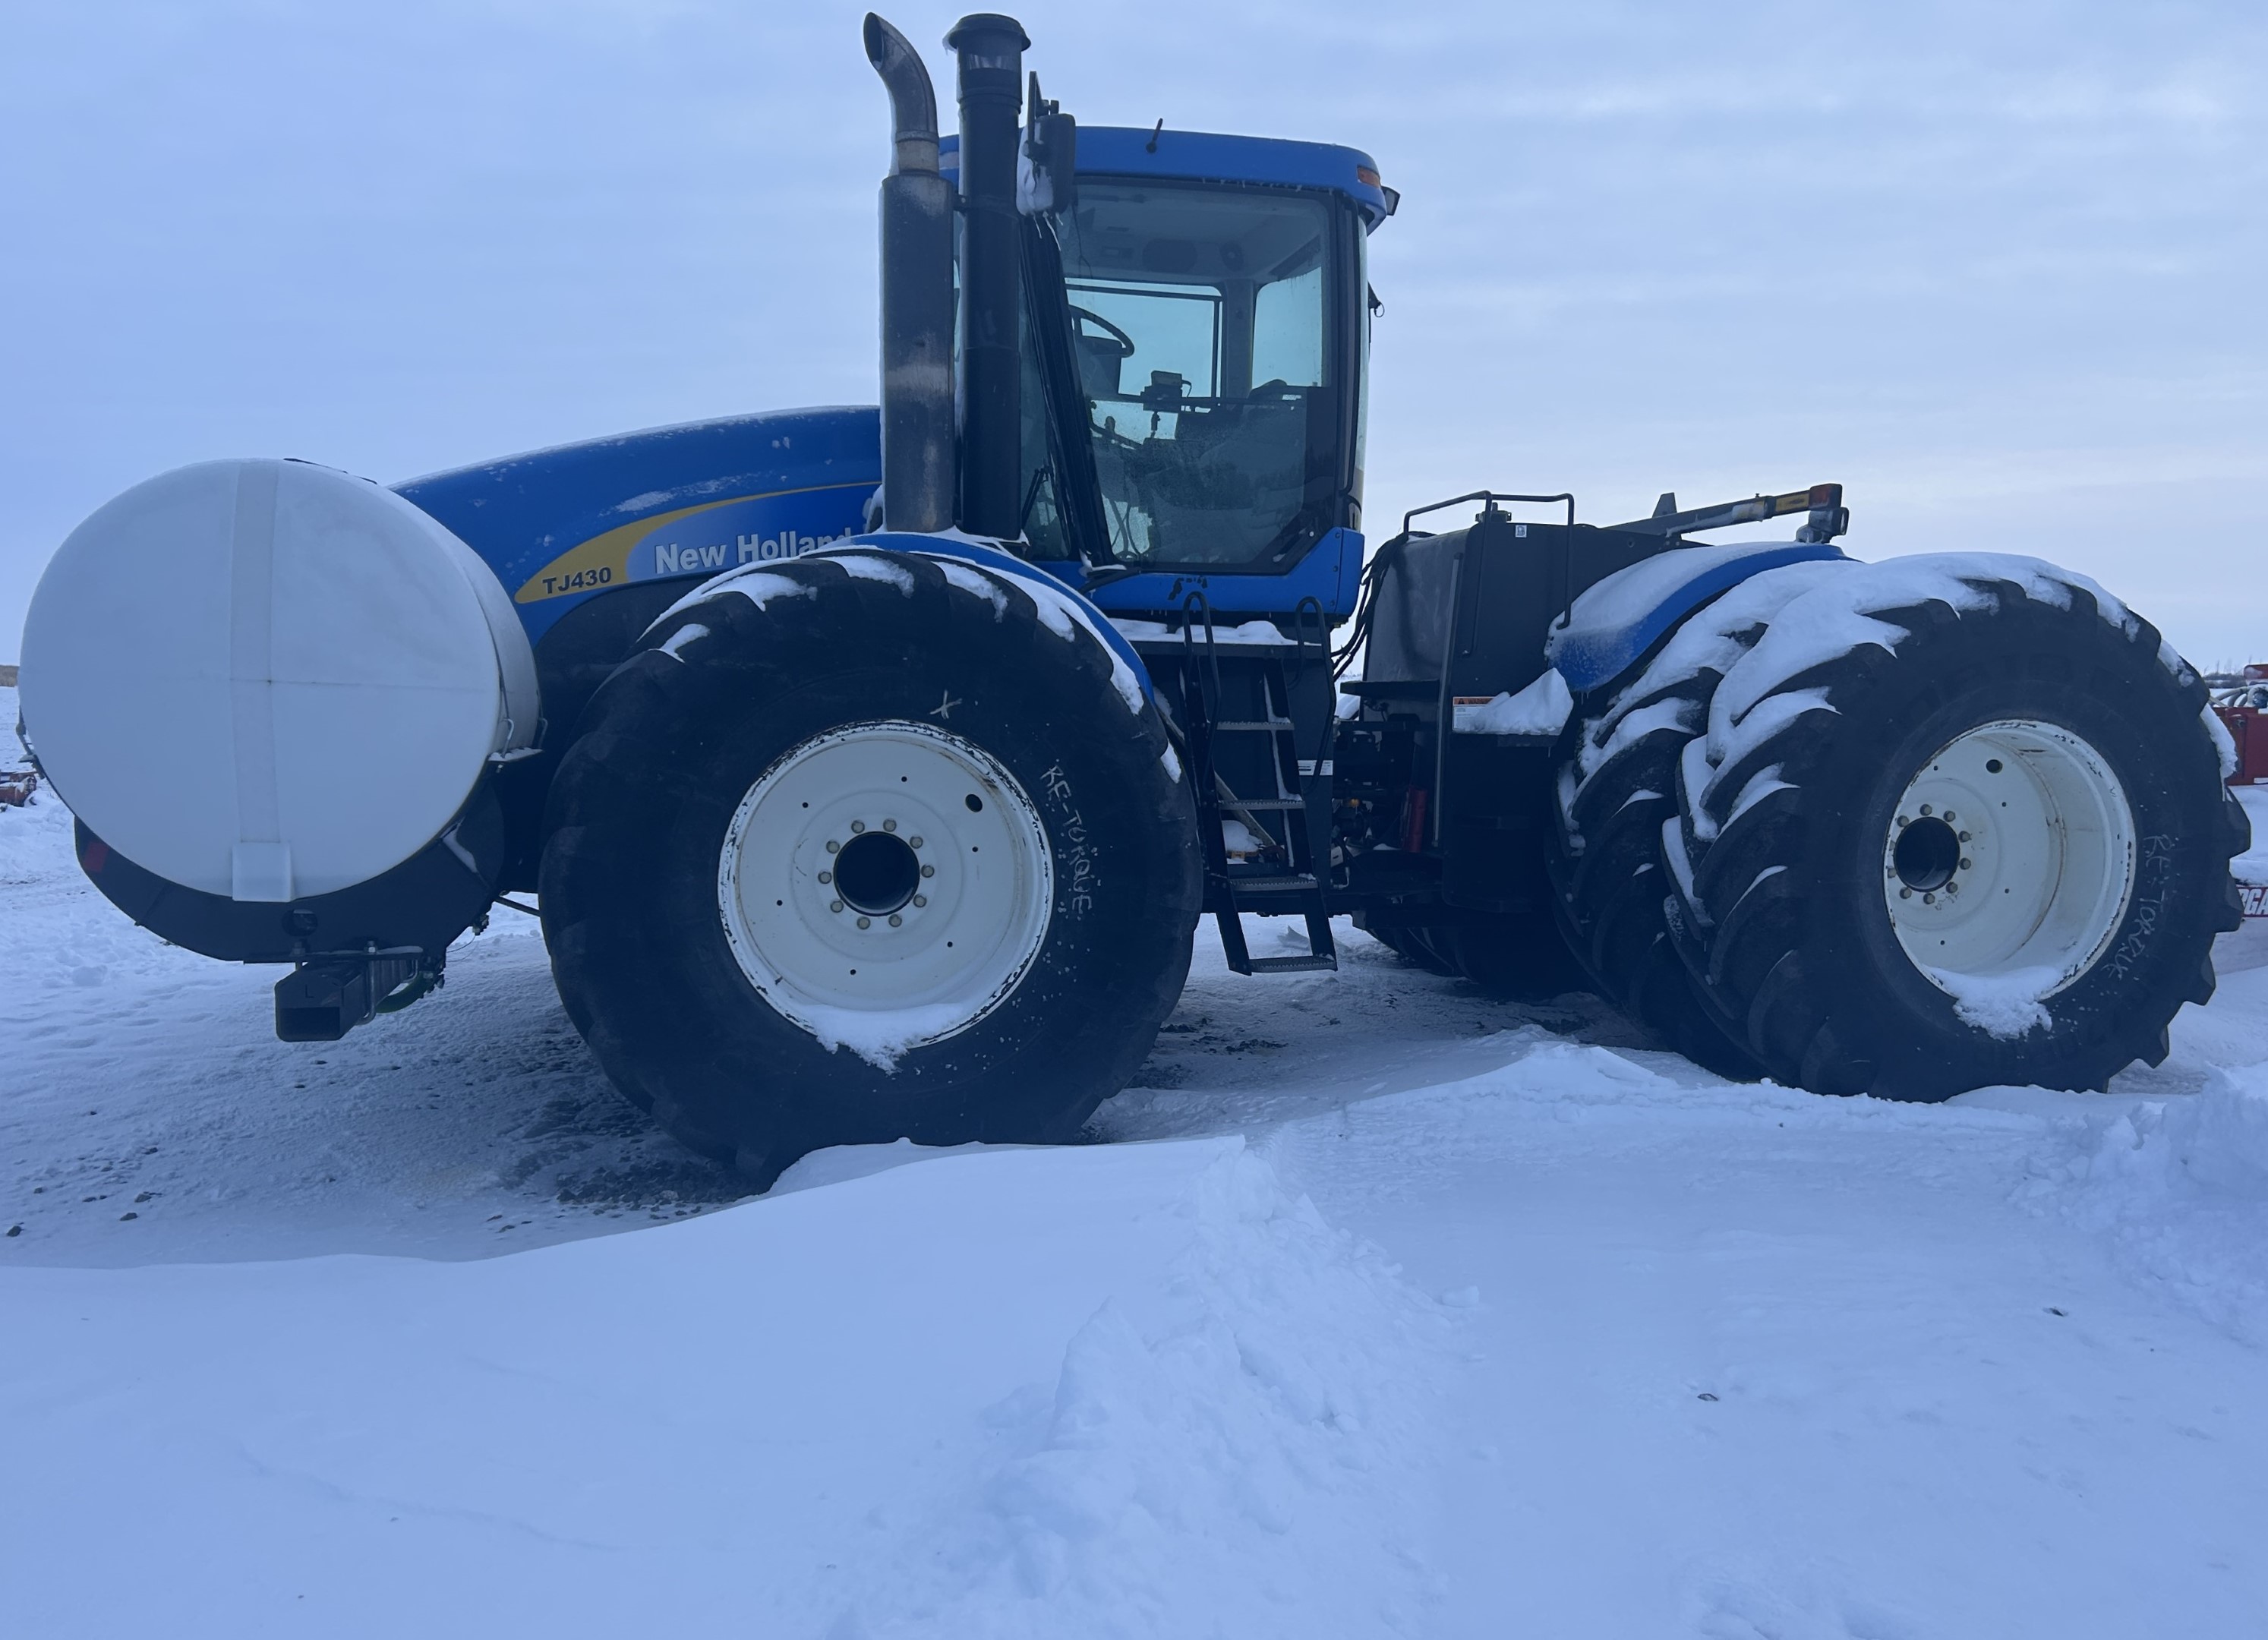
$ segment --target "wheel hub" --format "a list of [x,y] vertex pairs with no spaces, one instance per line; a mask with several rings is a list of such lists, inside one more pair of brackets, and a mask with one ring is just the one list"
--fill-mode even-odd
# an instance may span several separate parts
[[1892,852],[1892,864],[1900,881],[1907,889],[1928,892],[1942,887],[1953,879],[1961,864],[1961,841],[1950,823],[1931,813],[1906,824],[1898,833]]
[[1039,813],[1008,771],[978,746],[942,730],[906,720],[849,725],[811,739],[785,754],[749,788],[729,825],[718,863],[718,901],[728,942],[745,976],[777,1011],[828,1042],[888,1041],[892,1054],[963,1031],[1005,1000],[1028,971],[1044,940],[1053,905],[1052,857]]
[[1889,921],[1904,952],[1939,989],[1958,997],[1975,994],[1978,982],[2020,975],[2035,976],[2023,988],[2035,997],[2048,997],[2078,981],[2108,947],[2132,898],[2135,872],[2134,820],[2124,788],[2102,755],[2080,735],[2059,725],[2032,720],[2003,720],[1980,725],[1954,739],[1918,771],[1897,801],[1883,846],[1882,881]]
[[[858,912],[878,916],[896,913],[913,900],[921,883],[921,863],[915,849],[893,830],[858,832],[839,848],[831,875],[837,896]],[[831,874],[821,872],[822,881]]]

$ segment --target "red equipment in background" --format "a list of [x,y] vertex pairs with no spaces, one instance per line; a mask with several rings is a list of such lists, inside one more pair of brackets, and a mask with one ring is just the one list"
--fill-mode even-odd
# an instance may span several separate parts
[[2213,708],[2230,733],[2236,747],[2237,767],[2228,782],[2231,786],[2268,784],[2268,663],[2247,665],[2241,674],[2224,674],[2206,680],[2213,690]]
[[[2268,787],[2268,663],[2246,666],[2242,673],[2208,676],[2213,708],[2230,733],[2236,750],[2236,768],[2228,782],[2232,788]],[[2257,928],[2268,916],[2268,886],[2253,854],[2232,861],[2248,931]],[[2261,849],[2264,815],[2268,807],[2256,796],[2247,805],[2252,816],[2255,849]]]

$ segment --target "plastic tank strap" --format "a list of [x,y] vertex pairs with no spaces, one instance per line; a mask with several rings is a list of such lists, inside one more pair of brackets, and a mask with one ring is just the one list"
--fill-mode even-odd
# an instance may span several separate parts
[[246,462],[239,468],[232,527],[230,651],[231,710],[239,839],[232,850],[232,898],[240,901],[287,901],[293,898],[289,847],[281,838],[273,681],[274,557],[279,467],[273,461]]

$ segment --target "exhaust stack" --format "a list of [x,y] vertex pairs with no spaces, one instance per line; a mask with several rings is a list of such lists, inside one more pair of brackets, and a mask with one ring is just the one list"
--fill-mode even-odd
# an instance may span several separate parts
[[961,302],[961,368],[959,386],[960,526],[969,534],[1013,540],[1020,527],[1020,268],[1016,198],[1022,78],[1021,53],[1030,43],[1020,22],[998,14],[972,14],[958,22],[945,40],[958,54],[959,161],[963,220]]
[[939,172],[937,107],[931,78],[917,53],[895,26],[871,12],[864,24],[865,49],[892,99],[894,160],[880,195],[882,502],[883,528],[920,533],[944,531],[954,524],[956,481],[953,354],[954,191]]

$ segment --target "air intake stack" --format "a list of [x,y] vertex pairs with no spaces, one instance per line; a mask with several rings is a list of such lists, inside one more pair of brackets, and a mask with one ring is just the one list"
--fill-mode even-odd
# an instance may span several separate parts
[[1031,42],[1016,19],[996,14],[973,14],[960,20],[945,40],[958,55],[961,200],[963,217],[961,300],[961,359],[957,423],[960,444],[959,526],[971,534],[1012,540],[1019,533],[1021,416],[1020,348],[1020,270],[1016,192],[1022,81],[1021,53]]

